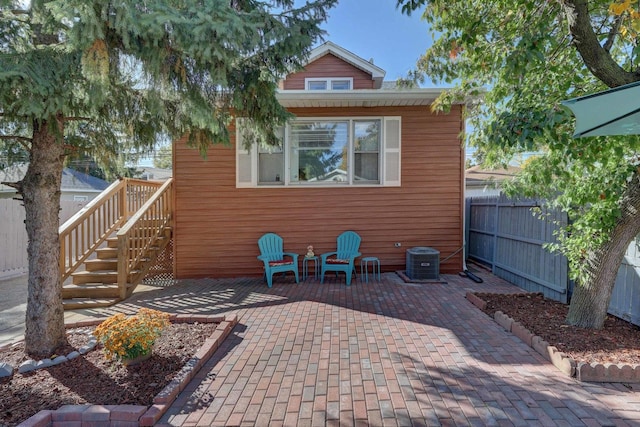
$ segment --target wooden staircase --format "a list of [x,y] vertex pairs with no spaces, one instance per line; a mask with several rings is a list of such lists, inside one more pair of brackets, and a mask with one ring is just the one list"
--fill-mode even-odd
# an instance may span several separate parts
[[61,244],[61,266],[63,286],[62,295],[64,309],[92,308],[110,306],[129,297],[148,272],[172,238],[172,179],[163,184],[137,180],[124,179],[108,188],[96,199],[62,226],[60,230]]

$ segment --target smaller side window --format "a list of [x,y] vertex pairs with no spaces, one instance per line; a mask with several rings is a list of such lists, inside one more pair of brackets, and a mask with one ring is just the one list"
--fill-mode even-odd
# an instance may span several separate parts
[[327,78],[321,77],[317,78],[305,78],[305,86],[306,90],[351,90],[353,87],[353,78],[349,77]]
[[327,88],[327,82],[325,81],[308,81],[307,84],[307,89],[310,90],[326,90]]
[[349,90],[351,89],[351,85],[349,80],[335,80],[331,81],[331,89],[334,90]]

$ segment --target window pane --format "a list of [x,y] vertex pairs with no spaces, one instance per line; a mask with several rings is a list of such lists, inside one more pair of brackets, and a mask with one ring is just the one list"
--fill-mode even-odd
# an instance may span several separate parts
[[358,121],[354,122],[354,148],[356,152],[361,151],[373,151],[378,152],[379,150],[380,120],[374,120],[372,121]]
[[291,182],[326,183],[332,183],[347,182],[348,122],[316,121],[318,122],[297,122],[291,125],[291,136],[290,140],[291,146]]
[[349,90],[350,88],[350,81],[348,80],[334,80],[331,82],[331,86],[332,90]]
[[379,167],[379,157],[378,153],[355,153],[354,160],[354,181],[366,181],[379,182],[379,177],[378,173]]
[[279,146],[258,146],[258,183],[263,184],[284,184],[284,155],[282,145],[284,142],[284,127],[281,127],[276,130],[276,135],[281,145]]
[[354,121],[354,181],[365,181],[378,183],[380,179],[379,175],[380,149],[380,120],[370,120],[368,121]]
[[259,174],[258,178],[260,183],[268,183],[272,184],[277,183],[282,183],[284,180],[283,176],[284,166],[284,161],[283,152],[277,153],[259,153]]
[[327,88],[327,82],[325,81],[309,81],[307,82],[308,86],[308,90],[326,90]]

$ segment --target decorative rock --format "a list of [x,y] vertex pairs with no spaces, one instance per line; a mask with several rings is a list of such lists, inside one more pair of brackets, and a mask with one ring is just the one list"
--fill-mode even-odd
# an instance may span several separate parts
[[13,367],[10,365],[6,363],[2,362],[0,362],[0,378],[11,377],[13,374]]
[[52,364],[55,365],[57,365],[65,362],[69,360],[68,359],[66,356],[59,356],[52,360]]
[[19,366],[18,371],[20,373],[24,373],[32,371],[36,369],[37,369],[36,362],[33,360],[26,360]]
[[44,360],[37,361],[35,364],[35,369],[40,369],[49,367],[54,365],[53,361],[50,359],[42,359]]
[[[97,345],[97,340],[95,336],[91,335],[86,346],[80,347],[79,351],[74,351],[65,356],[63,355],[57,356],[53,359],[48,358],[39,361],[27,360],[20,365],[18,369],[18,373],[26,373],[37,369],[46,368],[63,363],[76,358],[83,354],[85,354],[94,349]],[[13,375],[13,368],[5,363],[0,363],[0,378]],[[6,374],[3,369],[3,365],[7,366],[11,373],[10,374]]]
[[95,346],[95,343],[93,346],[89,345],[87,345],[80,347],[81,348],[77,350],[81,353],[79,354],[85,354],[92,350]]

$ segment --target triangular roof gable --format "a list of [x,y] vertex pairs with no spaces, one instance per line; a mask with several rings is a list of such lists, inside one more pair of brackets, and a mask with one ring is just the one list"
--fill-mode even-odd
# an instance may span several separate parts
[[378,90],[381,86],[386,72],[372,63],[335,44],[329,41],[328,41],[313,49],[310,53],[307,63],[307,65],[328,54],[331,54],[361,70],[371,75],[371,77],[374,82],[374,88]]

